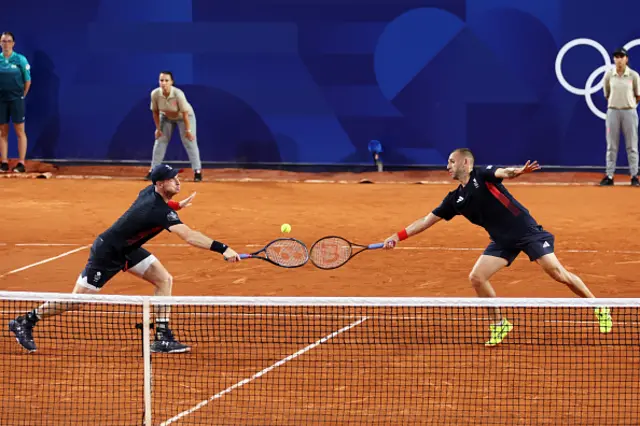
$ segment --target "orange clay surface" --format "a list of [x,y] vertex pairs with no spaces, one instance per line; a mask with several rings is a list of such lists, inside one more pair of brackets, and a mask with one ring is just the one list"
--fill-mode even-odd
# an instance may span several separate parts
[[[575,328],[553,341],[544,336],[554,328],[537,313],[512,310],[508,313],[516,327],[499,348],[485,349],[488,330],[483,311],[454,308],[440,314],[429,310],[359,311],[333,308],[286,311],[274,319],[258,308],[219,311],[211,308],[194,320],[187,308],[175,308],[172,323],[178,338],[193,345],[191,354],[154,357],[154,425],[187,410],[365,315],[368,320],[185,415],[174,424],[454,424],[635,424],[639,418],[640,364],[636,310],[608,335],[600,335],[590,312],[546,312],[553,317],[576,319]],[[101,315],[70,312],[38,325],[34,334],[40,350],[27,356],[14,341],[5,324],[16,315],[36,306],[32,303],[1,302],[0,424],[140,424],[142,413],[142,362],[138,332],[132,326],[140,317],[140,307],[94,307]],[[432,210],[455,184],[356,184],[364,175],[298,175],[283,172],[205,171],[205,180],[228,176],[243,177],[346,180],[352,183],[220,182],[192,183],[189,171],[178,200],[197,190],[193,206],[178,213],[185,223],[243,253],[251,252],[279,236],[281,223],[292,224],[291,236],[310,245],[324,235],[339,235],[358,243],[376,243]],[[289,271],[255,259],[227,265],[218,254],[185,246],[183,241],[166,231],[146,245],[174,276],[174,296],[349,296],[474,297],[467,275],[489,240],[485,232],[459,217],[403,242],[397,250],[363,253],[338,270],[322,271],[309,265]],[[0,195],[4,203],[0,239],[0,291],[70,292],[88,257],[88,248],[18,272],[13,271],[87,245],[129,207],[146,181],[113,179],[0,179]],[[640,266],[639,189],[622,187],[511,185],[507,188],[556,239],[556,253],[567,269],[579,275],[597,297],[639,297],[637,279]],[[522,254],[512,265],[491,279],[499,297],[574,297]],[[102,294],[151,295],[152,286],[124,272],[108,283]],[[446,180],[438,171],[419,175],[366,173],[372,181]],[[600,175],[539,174],[545,182],[597,181]],[[121,175],[121,169],[102,169],[98,174]],[[453,320],[440,324],[437,319],[448,315]],[[445,342],[434,338],[438,333],[448,336]]]

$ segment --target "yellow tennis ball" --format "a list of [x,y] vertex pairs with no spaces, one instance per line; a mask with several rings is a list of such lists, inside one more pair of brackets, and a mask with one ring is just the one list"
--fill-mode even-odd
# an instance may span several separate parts
[[286,223],[281,225],[281,232],[286,233],[290,233],[292,229],[290,224],[289,224]]

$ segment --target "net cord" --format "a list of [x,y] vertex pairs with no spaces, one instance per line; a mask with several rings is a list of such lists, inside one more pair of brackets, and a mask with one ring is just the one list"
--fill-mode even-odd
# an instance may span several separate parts
[[439,307],[595,307],[605,306],[610,307],[640,307],[640,298],[518,298],[502,297],[490,298],[468,297],[424,297],[275,297],[229,296],[139,296],[78,294],[43,292],[22,292],[0,291],[0,300],[11,300],[40,302],[49,301],[135,305],[141,306],[148,300],[151,306],[162,305],[186,305],[197,306],[201,305],[228,306],[355,306],[388,307],[395,306],[418,307],[422,306]]

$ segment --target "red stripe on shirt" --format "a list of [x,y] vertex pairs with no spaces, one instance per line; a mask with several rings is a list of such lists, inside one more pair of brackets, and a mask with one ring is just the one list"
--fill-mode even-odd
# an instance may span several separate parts
[[142,231],[137,234],[131,238],[127,240],[127,244],[130,246],[135,244],[141,240],[152,234],[161,230],[164,229],[162,226],[158,226],[148,230]]
[[487,187],[493,196],[511,212],[514,216],[518,216],[521,212],[519,208],[511,202],[511,200],[502,193],[493,183],[485,182]]

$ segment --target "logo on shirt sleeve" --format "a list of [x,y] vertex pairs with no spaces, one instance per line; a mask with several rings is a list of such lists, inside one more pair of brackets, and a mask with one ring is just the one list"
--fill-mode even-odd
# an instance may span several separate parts
[[488,170],[492,169],[494,167],[491,165],[489,165],[485,168]]
[[29,64],[27,63],[25,67],[26,70],[30,70],[31,68]]
[[172,211],[168,213],[167,216],[168,221],[178,221],[179,219],[177,213],[174,211]]

